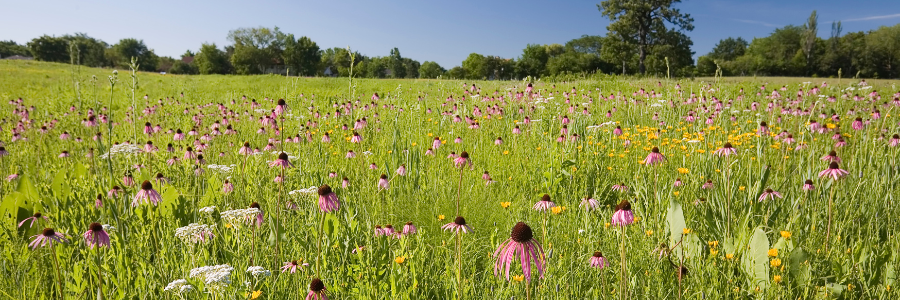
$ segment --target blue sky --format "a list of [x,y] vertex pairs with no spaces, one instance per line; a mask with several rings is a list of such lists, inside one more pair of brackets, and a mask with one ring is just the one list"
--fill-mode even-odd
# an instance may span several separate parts
[[[345,1],[281,1],[267,0],[245,1],[222,0],[212,1],[142,1],[0,0],[0,5],[5,12],[0,27],[0,40],[14,40],[22,44],[42,34],[56,35],[83,32],[112,44],[123,38],[140,38],[159,55],[178,57],[188,49],[196,51],[203,42],[213,42],[221,47],[227,44],[226,32],[237,27],[278,26],[285,32],[309,36],[322,48],[350,46],[368,56],[388,56],[390,48],[399,47],[402,56],[422,61],[435,61],[447,68],[458,65],[471,52],[510,58],[518,57],[528,43],[562,43],[585,34],[605,35],[608,22],[595,7],[601,1],[548,1],[532,0],[510,1],[382,1],[363,0]],[[841,1],[773,0],[751,1],[729,0],[687,0],[676,6],[694,17],[696,29],[688,34],[694,42],[695,57],[709,52],[718,40],[731,36],[748,39],[766,36],[776,28],[791,24],[801,25],[815,8],[819,13],[819,36],[829,36],[831,21],[843,20],[844,32],[867,30],[900,23],[900,0]]]

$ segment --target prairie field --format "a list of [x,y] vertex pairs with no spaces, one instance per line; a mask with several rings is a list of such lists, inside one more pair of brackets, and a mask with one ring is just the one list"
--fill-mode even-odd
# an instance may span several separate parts
[[897,238],[900,188],[900,80],[741,77],[682,79],[599,76],[574,78],[570,81],[316,78],[263,75],[165,75],[40,62],[0,60],[0,223],[0,299],[302,299],[582,299],[867,299],[896,297],[900,242]]

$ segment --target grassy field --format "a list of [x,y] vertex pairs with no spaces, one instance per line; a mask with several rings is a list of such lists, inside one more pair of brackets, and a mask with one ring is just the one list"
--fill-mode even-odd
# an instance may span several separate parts
[[[111,89],[112,71],[29,61],[0,61],[0,141],[9,155],[0,156],[0,227],[0,299],[296,299],[308,296],[311,279],[322,278],[329,299],[445,299],[468,298],[514,299],[799,299],[867,299],[896,297],[898,186],[898,82],[805,78],[643,79],[606,77],[567,82],[533,82],[534,94],[524,94],[528,81],[386,80],[268,76],[177,76],[119,71]],[[512,242],[540,243],[543,253],[531,265],[530,281],[515,257],[508,281],[503,271],[495,275],[496,252],[519,221],[530,225],[532,240],[519,228]],[[335,192],[341,208],[326,213],[320,209],[318,187],[327,184]],[[613,216],[629,200],[634,223],[614,226]],[[414,234],[377,235],[375,226],[401,229],[409,221],[418,229]],[[462,215],[471,232],[456,234],[441,228]],[[833,150],[845,175],[829,178],[829,152]],[[160,203],[132,202],[149,188],[161,194]],[[101,234],[96,221],[109,236],[109,245],[90,247],[92,234]],[[456,167],[452,155],[466,151],[473,166]],[[57,233],[65,238],[43,247],[28,244]],[[554,207],[541,212],[533,207],[547,194]],[[283,151],[292,167],[270,167]],[[270,119],[279,99],[284,99],[288,110]],[[596,251],[604,256],[603,269],[589,265]],[[280,268],[293,260],[299,266],[294,273]],[[245,142],[259,154],[238,153]],[[719,156],[728,143],[737,155]],[[648,160],[656,147],[665,160]],[[587,197],[596,201],[596,210],[582,205]],[[378,187],[383,174],[390,188]],[[146,134],[145,123],[160,129]],[[149,141],[159,150],[143,151]],[[174,139],[178,130],[186,134],[183,140]]]

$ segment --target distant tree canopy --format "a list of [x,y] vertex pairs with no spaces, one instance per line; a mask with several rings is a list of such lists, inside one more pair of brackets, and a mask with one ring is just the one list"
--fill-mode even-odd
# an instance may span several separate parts
[[347,47],[322,48],[310,38],[282,32],[279,28],[253,27],[232,29],[227,36],[230,43],[222,48],[204,42],[199,49],[189,49],[180,58],[160,57],[141,40],[129,38],[112,45],[82,33],[56,37],[44,35],[33,39],[23,46],[13,41],[0,41],[0,58],[15,55],[32,56],[35,60],[127,69],[135,56],[141,71],[163,71],[172,74],[280,74],[294,76],[350,76],[364,78],[445,78],[479,80],[502,80],[579,75],[594,73],[659,76],[712,76],[720,69],[723,75],[800,76],[832,76],[890,78],[900,78],[900,24],[868,31],[843,34],[840,22],[832,23],[830,36],[825,39],[818,37],[818,16],[814,10],[802,26],[790,25],[776,29],[768,36],[748,41],[740,37],[730,37],[719,41],[709,53],[693,60],[692,41],[685,33],[694,29],[692,17],[673,7],[681,0],[606,0],[597,6],[602,15],[612,21],[605,36],[584,35],[561,44],[527,44],[518,57],[508,58],[471,52],[458,66],[446,68],[433,61],[422,62],[402,56],[399,48],[387,49],[386,56],[366,56]]

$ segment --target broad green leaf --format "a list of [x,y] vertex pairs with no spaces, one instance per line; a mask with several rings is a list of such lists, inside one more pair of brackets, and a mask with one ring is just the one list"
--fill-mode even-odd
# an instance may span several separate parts
[[764,231],[758,227],[755,230],[750,240],[747,252],[743,255],[742,264],[745,272],[749,275],[751,282],[750,287],[754,288],[758,286],[761,289],[767,289],[769,284],[769,266],[768,255],[769,245],[767,237]]

